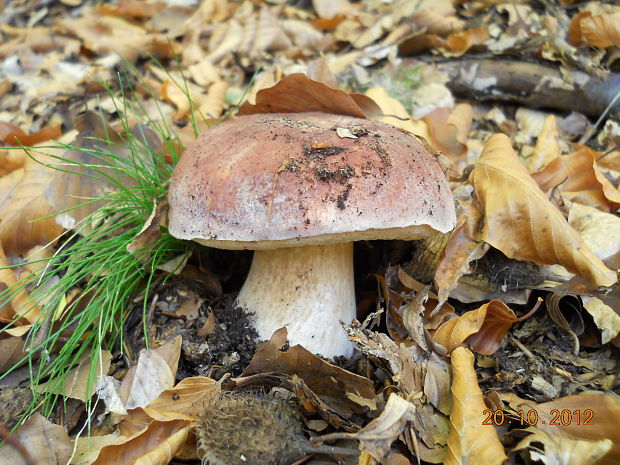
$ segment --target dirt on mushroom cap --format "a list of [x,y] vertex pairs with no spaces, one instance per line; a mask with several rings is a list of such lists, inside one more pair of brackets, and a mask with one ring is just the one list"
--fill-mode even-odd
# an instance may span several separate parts
[[[169,228],[174,237],[193,239],[222,248],[270,248],[370,239],[415,239],[433,230],[446,231],[454,227],[455,217],[452,196],[442,171],[431,153],[413,136],[384,123],[352,117],[313,112],[309,113],[263,114],[239,117],[225,122],[206,132],[185,152],[174,173],[169,196],[171,206]],[[346,129],[349,137],[341,137],[342,129]]]

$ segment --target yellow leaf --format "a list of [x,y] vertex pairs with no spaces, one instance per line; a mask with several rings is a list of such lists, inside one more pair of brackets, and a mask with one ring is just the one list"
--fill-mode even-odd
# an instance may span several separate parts
[[518,159],[507,136],[495,133],[487,142],[479,160],[471,174],[470,180],[483,207],[485,221],[481,239],[511,258],[547,265],[560,264],[572,272],[580,274],[598,286],[610,286],[617,281],[616,273],[606,267],[601,260],[594,255],[579,235],[546,197]]
[[483,412],[486,408],[481,391],[478,385],[473,363],[474,359],[472,352],[464,348],[458,348],[451,354],[452,370],[452,411],[450,417],[450,434],[448,440],[448,451],[443,465],[459,465],[467,463],[472,463],[490,465],[500,465],[507,458],[493,426],[484,424],[485,416]]

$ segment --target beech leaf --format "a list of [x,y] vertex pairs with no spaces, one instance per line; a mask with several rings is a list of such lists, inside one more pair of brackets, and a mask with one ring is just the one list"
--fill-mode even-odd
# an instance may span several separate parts
[[448,451],[443,465],[458,465],[472,463],[490,465],[500,465],[507,459],[504,449],[493,426],[484,424],[485,416],[482,411],[486,409],[481,390],[478,385],[474,365],[474,356],[467,348],[458,348],[451,354],[452,368],[452,411],[450,417],[450,434],[448,440]]
[[483,207],[485,222],[481,238],[511,258],[547,265],[560,264],[572,272],[580,274],[598,286],[610,286],[617,281],[616,273],[606,267],[601,260],[594,255],[579,235],[546,197],[518,159],[507,136],[495,133],[487,142],[480,158],[470,176],[470,180]]
[[292,74],[283,78],[273,87],[259,91],[256,96],[256,105],[246,103],[240,109],[237,115],[247,115],[265,113],[319,112],[352,116],[362,118],[382,115],[381,109],[372,99],[360,94],[348,94],[341,90],[332,88],[322,83],[313,80],[302,74]]

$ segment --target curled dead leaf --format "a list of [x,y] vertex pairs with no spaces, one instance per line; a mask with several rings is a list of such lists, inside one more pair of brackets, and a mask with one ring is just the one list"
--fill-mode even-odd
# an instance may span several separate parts
[[504,302],[497,300],[493,300],[475,310],[469,311],[457,318],[450,319],[437,329],[432,336],[434,341],[442,345],[450,352],[465,343],[478,353],[489,355],[495,352],[499,347],[503,338],[513,324],[528,318],[540,307],[540,300],[531,311],[519,318],[513,312]]
[[483,412],[486,408],[474,368],[474,355],[466,348],[456,348],[451,355],[453,380],[452,385],[452,411],[450,417],[450,434],[448,440],[448,450],[444,465],[460,465],[464,463],[476,463],[488,465],[500,465],[507,459],[504,449],[493,426],[485,424]]
[[557,189],[573,201],[598,208],[604,211],[615,211],[620,205],[620,193],[600,170],[596,161],[596,154],[590,149],[585,146],[570,155],[561,156],[554,159],[542,170],[532,174],[533,178],[544,192],[548,192],[553,189]]
[[616,273],[606,267],[599,258],[594,255],[577,232],[570,226],[562,215],[549,201],[518,159],[506,135],[495,134],[487,142],[479,160],[470,176],[470,180],[474,186],[476,194],[483,207],[485,221],[481,239],[503,252],[508,257],[540,264],[561,264],[570,271],[581,274],[595,284],[601,286],[609,286],[617,282]]
[[360,94],[348,94],[341,90],[332,88],[320,82],[314,81],[302,74],[293,74],[283,78],[273,87],[259,91],[256,96],[256,105],[246,103],[240,109],[238,115],[246,115],[264,113],[310,112],[315,111],[334,114],[340,114],[363,118],[382,115],[381,111],[377,104],[369,98]]

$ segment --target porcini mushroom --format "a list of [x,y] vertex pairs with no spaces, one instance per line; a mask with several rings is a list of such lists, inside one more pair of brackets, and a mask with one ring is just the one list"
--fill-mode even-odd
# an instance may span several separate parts
[[219,124],[202,135],[186,151],[174,171],[169,194],[169,231],[174,237],[194,240],[214,248],[255,250],[250,272],[235,302],[254,314],[255,326],[261,338],[268,339],[276,329],[286,325],[290,341],[327,357],[352,354],[352,346],[339,322],[349,323],[355,316],[353,265],[353,242],[361,240],[392,239],[412,240],[452,229],[456,221],[453,199],[447,182],[432,154],[417,138],[385,123],[347,116],[312,112],[308,113],[268,113],[238,117]]

